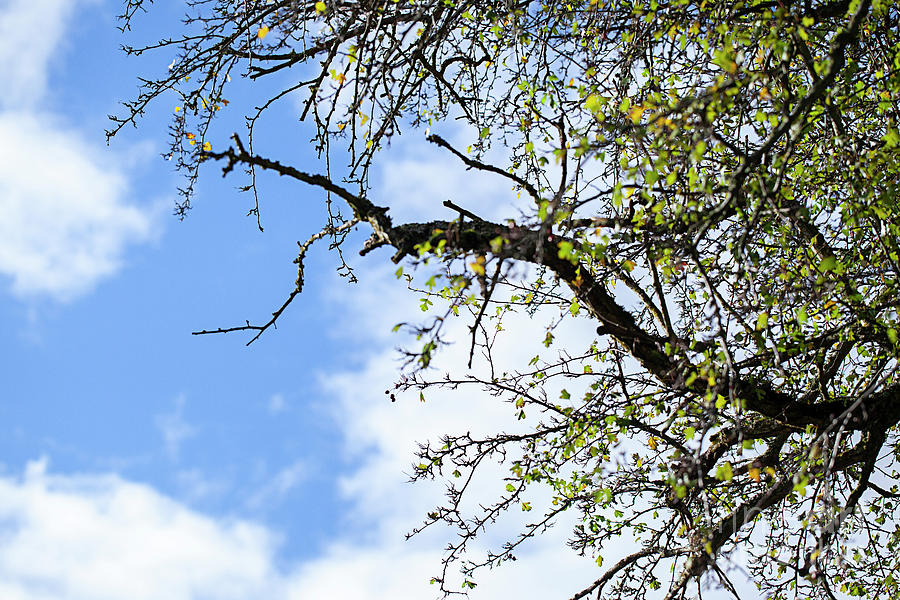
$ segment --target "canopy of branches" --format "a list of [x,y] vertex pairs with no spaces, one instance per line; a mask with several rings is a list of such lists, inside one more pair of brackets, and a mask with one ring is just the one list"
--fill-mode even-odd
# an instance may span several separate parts
[[[164,94],[178,94],[181,109],[173,119],[171,153],[188,178],[178,212],[187,213],[201,163],[246,171],[253,193],[257,174],[269,170],[321,189],[331,217],[300,249],[297,286],[269,322],[229,328],[260,336],[303,288],[303,257],[318,239],[339,248],[353,241],[362,255],[387,246],[404,269],[432,278],[420,291],[429,300],[400,390],[479,383],[528,425],[526,433],[449,437],[422,448],[416,477],[445,477],[449,496],[426,519],[458,528],[435,582],[448,594],[475,586],[479,568],[499,565],[562,513],[579,515],[569,544],[598,560],[595,581],[560,582],[560,597],[682,598],[703,578],[738,595],[728,576],[729,557],[738,548],[750,579],[768,598],[900,597],[897,522],[900,401],[898,323],[900,256],[900,7],[887,0],[778,1],[588,0],[553,2],[517,0],[187,0],[184,27],[156,45],[127,51],[178,51],[170,70],[143,80],[141,92],[114,121],[112,135]],[[493,198],[453,199],[440,222],[395,222],[390,200],[369,187],[369,173],[393,135],[428,128],[469,137],[459,148],[435,134],[427,139],[458,160],[460,177],[475,169],[503,179],[523,210],[492,222],[481,211]],[[490,360],[491,342],[509,313],[538,311],[594,323],[595,343],[574,349],[550,330],[531,331],[549,347],[545,354],[504,374],[436,376],[446,321],[468,318],[473,358]],[[323,160],[318,172],[307,172],[253,149],[254,127],[277,100],[300,97],[300,117]],[[472,539],[504,511],[522,508],[537,515],[519,536],[485,557],[468,554]],[[260,107],[246,106],[248,130],[237,133],[226,151],[216,121],[233,81],[250,81]],[[504,493],[468,511],[461,508],[473,470],[495,458],[504,461],[509,477]],[[602,556],[622,536],[635,546],[632,553],[613,563]],[[150,0],[128,0],[122,20],[126,28]],[[371,235],[364,245],[348,234],[357,228]],[[358,269],[385,253],[352,262]]]

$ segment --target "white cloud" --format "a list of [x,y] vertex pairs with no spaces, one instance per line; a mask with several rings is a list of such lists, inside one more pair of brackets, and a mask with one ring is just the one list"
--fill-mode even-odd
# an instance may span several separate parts
[[50,62],[61,60],[60,42],[68,21],[79,2],[72,0],[14,0],[0,8],[0,79],[5,87],[0,99],[0,211],[5,216],[0,223],[0,273],[10,278],[13,293],[21,297],[48,296],[64,301],[90,291],[98,281],[120,270],[126,246],[148,240],[153,236],[155,212],[126,202],[129,189],[126,174],[112,154],[93,147],[74,130],[64,125],[61,118],[42,109],[40,103],[46,95]]
[[[398,364],[393,349],[399,342],[398,335],[389,333],[393,324],[418,314],[417,297],[391,276],[388,268],[359,269],[360,285],[328,288],[342,290],[330,298],[344,318],[337,335],[353,336],[353,346],[368,349],[361,368],[324,375],[320,381],[344,439],[347,458],[356,467],[341,479],[341,490],[353,507],[347,518],[357,533],[355,544],[342,539],[314,562],[305,566],[293,581],[305,590],[342,597],[391,598],[435,598],[437,588],[428,585],[428,577],[439,573],[442,547],[455,538],[455,531],[437,529],[422,538],[404,542],[404,534],[421,523],[427,512],[444,499],[442,486],[424,481],[411,486],[408,481],[417,441],[436,440],[444,433],[513,431],[528,424],[515,421],[515,408],[470,386],[453,391],[426,393],[426,403],[418,402],[415,393],[401,394],[393,404],[383,392],[396,380]],[[598,576],[596,565],[589,559],[580,558],[564,545],[571,528],[570,521],[527,543],[519,554],[519,560],[478,576],[479,587],[470,594],[472,598],[518,597],[523,599],[572,596],[582,582],[586,584]],[[522,315],[511,317],[494,351],[503,364],[526,364],[541,346],[543,335],[541,319]],[[457,375],[465,372],[469,349],[468,322],[461,320],[447,324],[449,336],[457,342],[438,355],[439,368],[452,366]],[[473,559],[488,548],[497,550],[533,513],[509,514],[478,540]],[[487,502],[502,490],[506,467],[485,464],[484,476],[472,486],[473,498]],[[587,345],[592,330],[574,322],[569,330],[560,331],[574,346]],[[340,572],[355,574],[334,580],[326,574]],[[474,373],[486,374],[486,366],[476,362]],[[453,566],[448,574],[456,580],[459,571]]]
[[125,244],[147,240],[152,233],[151,218],[146,212],[121,202],[128,189],[124,175],[113,168],[102,167],[102,161],[75,133],[55,127],[51,117],[31,113],[0,113],[0,137],[4,142],[0,147],[0,212],[5,216],[0,222],[0,272],[11,277],[13,290],[18,295],[46,294],[64,299],[84,293],[93,287],[98,280],[119,270]]
[[[406,542],[399,535],[394,543],[367,547],[348,544],[333,547],[322,557],[302,565],[289,578],[289,600],[328,598],[378,600],[425,600],[441,598],[437,585],[430,584],[429,577],[439,575],[440,545]],[[592,561],[576,557],[573,552],[564,547],[565,541],[562,529],[552,530],[519,555],[519,559],[478,577],[478,586],[468,594],[471,600],[505,598],[515,598],[519,600],[562,600],[571,596],[598,576],[598,569]]]
[[[438,597],[438,590],[427,582],[439,570],[441,548],[454,532],[439,530],[406,543],[403,536],[442,495],[436,486],[408,486],[403,473],[409,465],[414,442],[447,430],[488,428],[508,420],[508,406],[477,397],[431,396],[426,404],[402,399],[392,405],[381,392],[393,379],[395,365],[388,350],[396,340],[377,337],[378,345],[359,372],[338,374],[327,380],[348,452],[356,464],[341,486],[351,508],[344,521],[352,530],[331,542],[314,558],[287,566],[277,555],[278,532],[251,522],[212,518],[188,508],[145,485],[128,482],[115,475],[48,475],[45,462],[31,464],[23,478],[0,476],[0,595],[14,600],[102,600],[124,598],[139,600],[225,600],[254,597],[275,600],[310,600],[329,597],[374,600],[419,600]],[[564,548],[565,525],[541,536],[520,553],[520,560],[481,577],[471,598],[517,597],[526,600],[568,596],[597,569]],[[278,501],[301,486],[308,472],[306,463],[298,462],[283,467],[248,496],[248,502],[260,505]],[[183,420],[184,399],[177,399],[173,410],[157,419],[165,438],[172,442],[173,453],[193,428]],[[379,296],[384,304],[401,311],[409,294],[382,278],[383,287],[369,280],[362,283]],[[372,334],[389,330],[393,316],[382,310],[380,319],[358,315],[377,324]],[[497,535],[485,537],[496,549]],[[452,351],[462,357],[467,351],[461,346]],[[307,514],[296,518],[315,520],[319,516]],[[189,480],[202,479],[202,474],[190,473]]]
[[243,599],[253,597],[279,598],[280,579],[272,566],[276,545],[274,536],[263,527],[244,521],[215,520],[192,511],[144,485],[127,482],[113,475],[80,475],[64,476],[47,474],[45,461],[29,464],[23,479],[0,477],[0,598],[20,600],[46,600],[62,598],[69,600],[160,600]]
[[[518,216],[517,207],[525,207],[531,201],[523,194],[522,198],[517,197],[513,182],[496,174],[467,168],[464,163],[448,151],[426,141],[423,132],[413,131],[406,135],[394,138],[389,148],[382,152],[380,167],[372,185],[372,198],[374,202],[390,206],[389,216],[397,222],[418,222],[433,219],[451,220],[458,217],[457,213],[443,205],[444,200],[449,200],[485,219],[496,220]],[[470,141],[464,128],[452,125],[443,134],[455,148],[464,148]],[[506,158],[501,152],[492,152],[487,159],[504,168]]]
[[[323,375],[320,380],[336,423],[345,438],[345,452],[355,468],[341,479],[341,490],[353,508],[346,517],[358,532],[353,540],[339,540],[314,561],[305,564],[290,577],[292,588],[308,594],[299,597],[383,598],[401,600],[438,597],[438,591],[427,583],[428,576],[439,574],[443,547],[457,539],[455,530],[434,529],[405,543],[403,534],[422,524],[425,514],[445,499],[439,482],[407,483],[418,441],[437,441],[442,434],[470,432],[475,436],[500,432],[513,433],[531,422],[516,420],[514,407],[471,386],[449,391],[426,391],[426,403],[418,402],[411,392],[392,403],[383,393],[397,378],[398,363],[393,348],[402,341],[389,332],[395,323],[417,319],[419,297],[391,276],[394,268],[371,259],[357,270],[359,286],[329,286],[329,299],[341,316],[334,333],[350,338],[358,354],[349,362],[362,367]],[[528,199],[517,199],[504,178],[469,171],[413,141],[402,147],[396,144],[373,186],[373,199],[390,198],[394,218],[415,221],[451,217],[440,202],[447,197],[491,220],[512,216]],[[553,528],[518,547],[517,560],[476,575],[479,586],[469,593],[472,600],[509,597],[524,600],[571,597],[602,575],[606,568],[638,547],[636,540],[622,538],[602,549],[605,565],[599,568],[591,557],[579,557],[566,544],[578,515],[571,510]],[[533,316],[520,313],[504,319],[504,332],[493,346],[496,372],[523,367],[536,354],[552,358],[543,346],[544,325],[555,316],[543,312]],[[498,518],[472,545],[470,559],[483,559],[487,549],[496,551],[540,515],[541,504],[548,504],[549,490],[536,491],[533,512],[512,511]],[[444,335],[456,342],[437,356],[437,367],[459,376],[467,372],[470,318],[445,323]],[[481,464],[482,475],[470,487],[469,508],[498,498],[510,465]],[[568,318],[553,331],[562,348],[574,356],[589,347],[596,325],[588,320]],[[544,382],[544,392],[557,398],[562,381]],[[448,571],[451,590],[462,580],[455,566]],[[488,367],[476,359],[473,372],[485,376]],[[745,583],[740,584],[742,597],[756,598]]]
[[[205,516],[163,495],[146,485],[130,482],[112,474],[85,474],[63,475],[49,473],[46,460],[29,463],[22,478],[7,474],[0,477],[0,596],[6,600],[120,600],[224,600],[254,598],[274,600],[309,600],[328,597],[373,600],[419,600],[436,596],[436,589],[427,583],[439,563],[438,546],[403,542],[399,531],[367,545],[339,540],[314,559],[285,567],[277,558],[280,536],[263,526],[249,521]],[[559,596],[560,580],[573,580],[580,565],[558,549],[558,535],[551,543],[539,545],[538,551],[524,554],[522,568],[501,569],[474,592],[473,597],[518,597],[526,600]]]
[[[321,381],[353,468],[339,483],[350,509],[342,520],[352,530],[330,542],[316,557],[288,566],[277,557],[277,533],[253,523],[212,518],[193,511],[146,486],[128,482],[114,475],[48,475],[43,464],[32,465],[22,480],[0,476],[0,598],[18,600],[104,600],[111,598],[190,600],[265,598],[272,600],[315,600],[321,598],[420,600],[438,597],[438,590],[427,581],[440,570],[441,550],[456,532],[437,529],[406,543],[404,537],[442,497],[439,485],[410,485],[405,481],[416,443],[450,431],[511,431],[528,423],[514,421],[512,407],[473,389],[428,395],[426,404],[405,396],[393,404],[383,393],[395,379],[397,364],[391,351],[398,339],[388,333],[394,323],[417,313],[416,298],[390,276],[390,268],[369,268],[375,261],[369,259],[358,286],[341,286],[335,301],[342,317],[337,335],[354,335],[359,370],[322,374]],[[565,522],[525,544],[515,561],[478,577],[479,586],[471,593],[472,600],[510,597],[528,600],[570,597],[602,572],[590,559],[579,558],[564,545],[572,523]],[[511,364],[526,364],[543,338],[540,320],[514,316],[494,353]],[[286,466],[248,495],[246,505],[252,507],[279,501],[306,481],[307,465],[299,462]],[[184,398],[178,398],[173,411],[157,418],[169,455],[176,458],[179,445],[196,430],[183,419]],[[478,540],[477,552],[496,548],[533,513],[510,514]],[[466,322],[451,323],[457,342],[440,356],[441,365],[464,365],[468,354]],[[556,334],[572,349],[587,343],[593,329],[572,320]],[[488,499],[497,492],[503,467],[495,466],[472,489],[478,499]],[[185,472],[181,484],[206,481],[200,472]],[[607,566],[631,544],[625,539],[607,558]],[[312,521],[320,516],[307,513],[296,518]],[[199,485],[195,495],[203,497],[209,490]]]

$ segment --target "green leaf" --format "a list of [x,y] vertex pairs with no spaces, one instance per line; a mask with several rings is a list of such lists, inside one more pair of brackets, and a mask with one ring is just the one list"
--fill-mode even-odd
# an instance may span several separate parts
[[549,202],[545,200],[540,203],[538,213],[538,220],[542,221],[546,220],[549,208]]
[[575,299],[574,298],[570,304],[569,311],[572,316],[576,316],[579,314],[580,310],[580,306],[577,300]]
[[730,481],[733,477],[733,471],[732,466],[730,462],[726,462],[717,468],[716,475],[716,479],[723,481]]
[[694,159],[699,160],[703,157],[707,149],[707,145],[705,141],[701,140],[697,142],[697,143],[692,153]]
[[830,256],[825,258],[820,262],[819,267],[820,272],[826,272],[835,270],[837,266],[837,260],[834,256]]

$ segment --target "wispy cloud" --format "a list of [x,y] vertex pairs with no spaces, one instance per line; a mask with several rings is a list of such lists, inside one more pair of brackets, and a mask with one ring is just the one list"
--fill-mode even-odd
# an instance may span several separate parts
[[176,481],[182,497],[191,502],[196,502],[219,497],[228,491],[230,487],[226,480],[218,479],[211,479],[205,473],[199,469],[194,468],[181,470],[176,473]]
[[283,394],[279,393],[274,393],[269,399],[267,407],[270,414],[277,415],[285,412],[288,408],[288,404]]
[[[59,58],[58,52],[59,42],[80,0],[8,0],[0,10],[0,71],[4,85],[4,92],[0,97],[0,105],[3,109],[32,108],[43,98],[47,87],[48,72],[52,61]],[[88,3],[81,0],[82,5]]]
[[277,472],[262,485],[247,499],[246,504],[252,510],[260,510],[281,504],[288,495],[307,479],[309,471],[308,464],[303,460],[299,460],[285,467]]
[[186,398],[182,395],[176,398],[175,405],[173,412],[157,415],[155,421],[163,439],[164,447],[167,456],[173,461],[177,461],[179,457],[179,451],[182,443],[197,434],[197,429],[185,420],[183,414]]

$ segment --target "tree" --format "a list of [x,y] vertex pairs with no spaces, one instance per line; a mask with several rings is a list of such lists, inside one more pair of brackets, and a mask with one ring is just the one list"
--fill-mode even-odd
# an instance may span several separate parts
[[[426,518],[459,528],[437,582],[446,593],[460,592],[447,567],[461,564],[464,588],[475,587],[475,572],[513,558],[517,547],[567,511],[580,515],[570,546],[598,558],[598,575],[572,597],[682,598],[704,575],[737,594],[726,572],[729,554],[740,548],[752,579],[769,598],[900,597],[897,523],[900,402],[898,323],[900,240],[900,10],[893,2],[869,0],[792,1],[580,0],[549,2],[522,0],[188,0],[183,30],[153,46],[125,49],[132,54],[175,48],[178,57],[161,77],[147,79],[109,133],[137,120],[161,94],[176,93],[182,101],[172,124],[171,155],[188,178],[176,212],[186,215],[201,164],[245,169],[258,216],[255,176],[268,170],[323,190],[331,218],[299,249],[297,285],[267,322],[214,330],[250,332],[254,341],[276,321],[304,286],[303,256],[320,239],[340,251],[358,228],[371,234],[359,254],[390,246],[400,274],[421,288],[429,315],[413,327],[419,339],[397,389],[419,391],[476,384],[512,405],[528,432],[487,437],[453,436],[422,446],[415,478],[444,477],[448,499]],[[478,213],[482,198],[447,200],[447,220],[399,223],[390,218],[391,199],[369,189],[369,172],[384,147],[404,129],[446,128],[461,122],[472,144],[463,149],[432,133],[427,139],[458,159],[461,169],[492,173],[529,202],[523,212],[493,223]],[[491,341],[508,312],[556,310],[561,319],[592,319],[598,336],[585,352],[541,329],[548,352],[517,371],[480,379],[471,373],[435,376],[447,320],[469,318],[472,353],[490,359]],[[254,151],[254,126],[278,99],[298,95],[323,167],[313,174]],[[529,510],[536,489],[550,490],[553,502],[516,538],[482,560],[466,554],[472,538],[506,510]],[[232,76],[244,78],[265,97],[228,149],[214,151],[216,112],[228,102]],[[471,512],[461,510],[471,472],[497,458],[510,470],[505,493]],[[638,550],[611,565],[601,563],[606,546],[622,535],[638,539]],[[124,29],[151,2],[127,0],[123,16]],[[350,157],[343,171],[330,170],[340,156]]]

